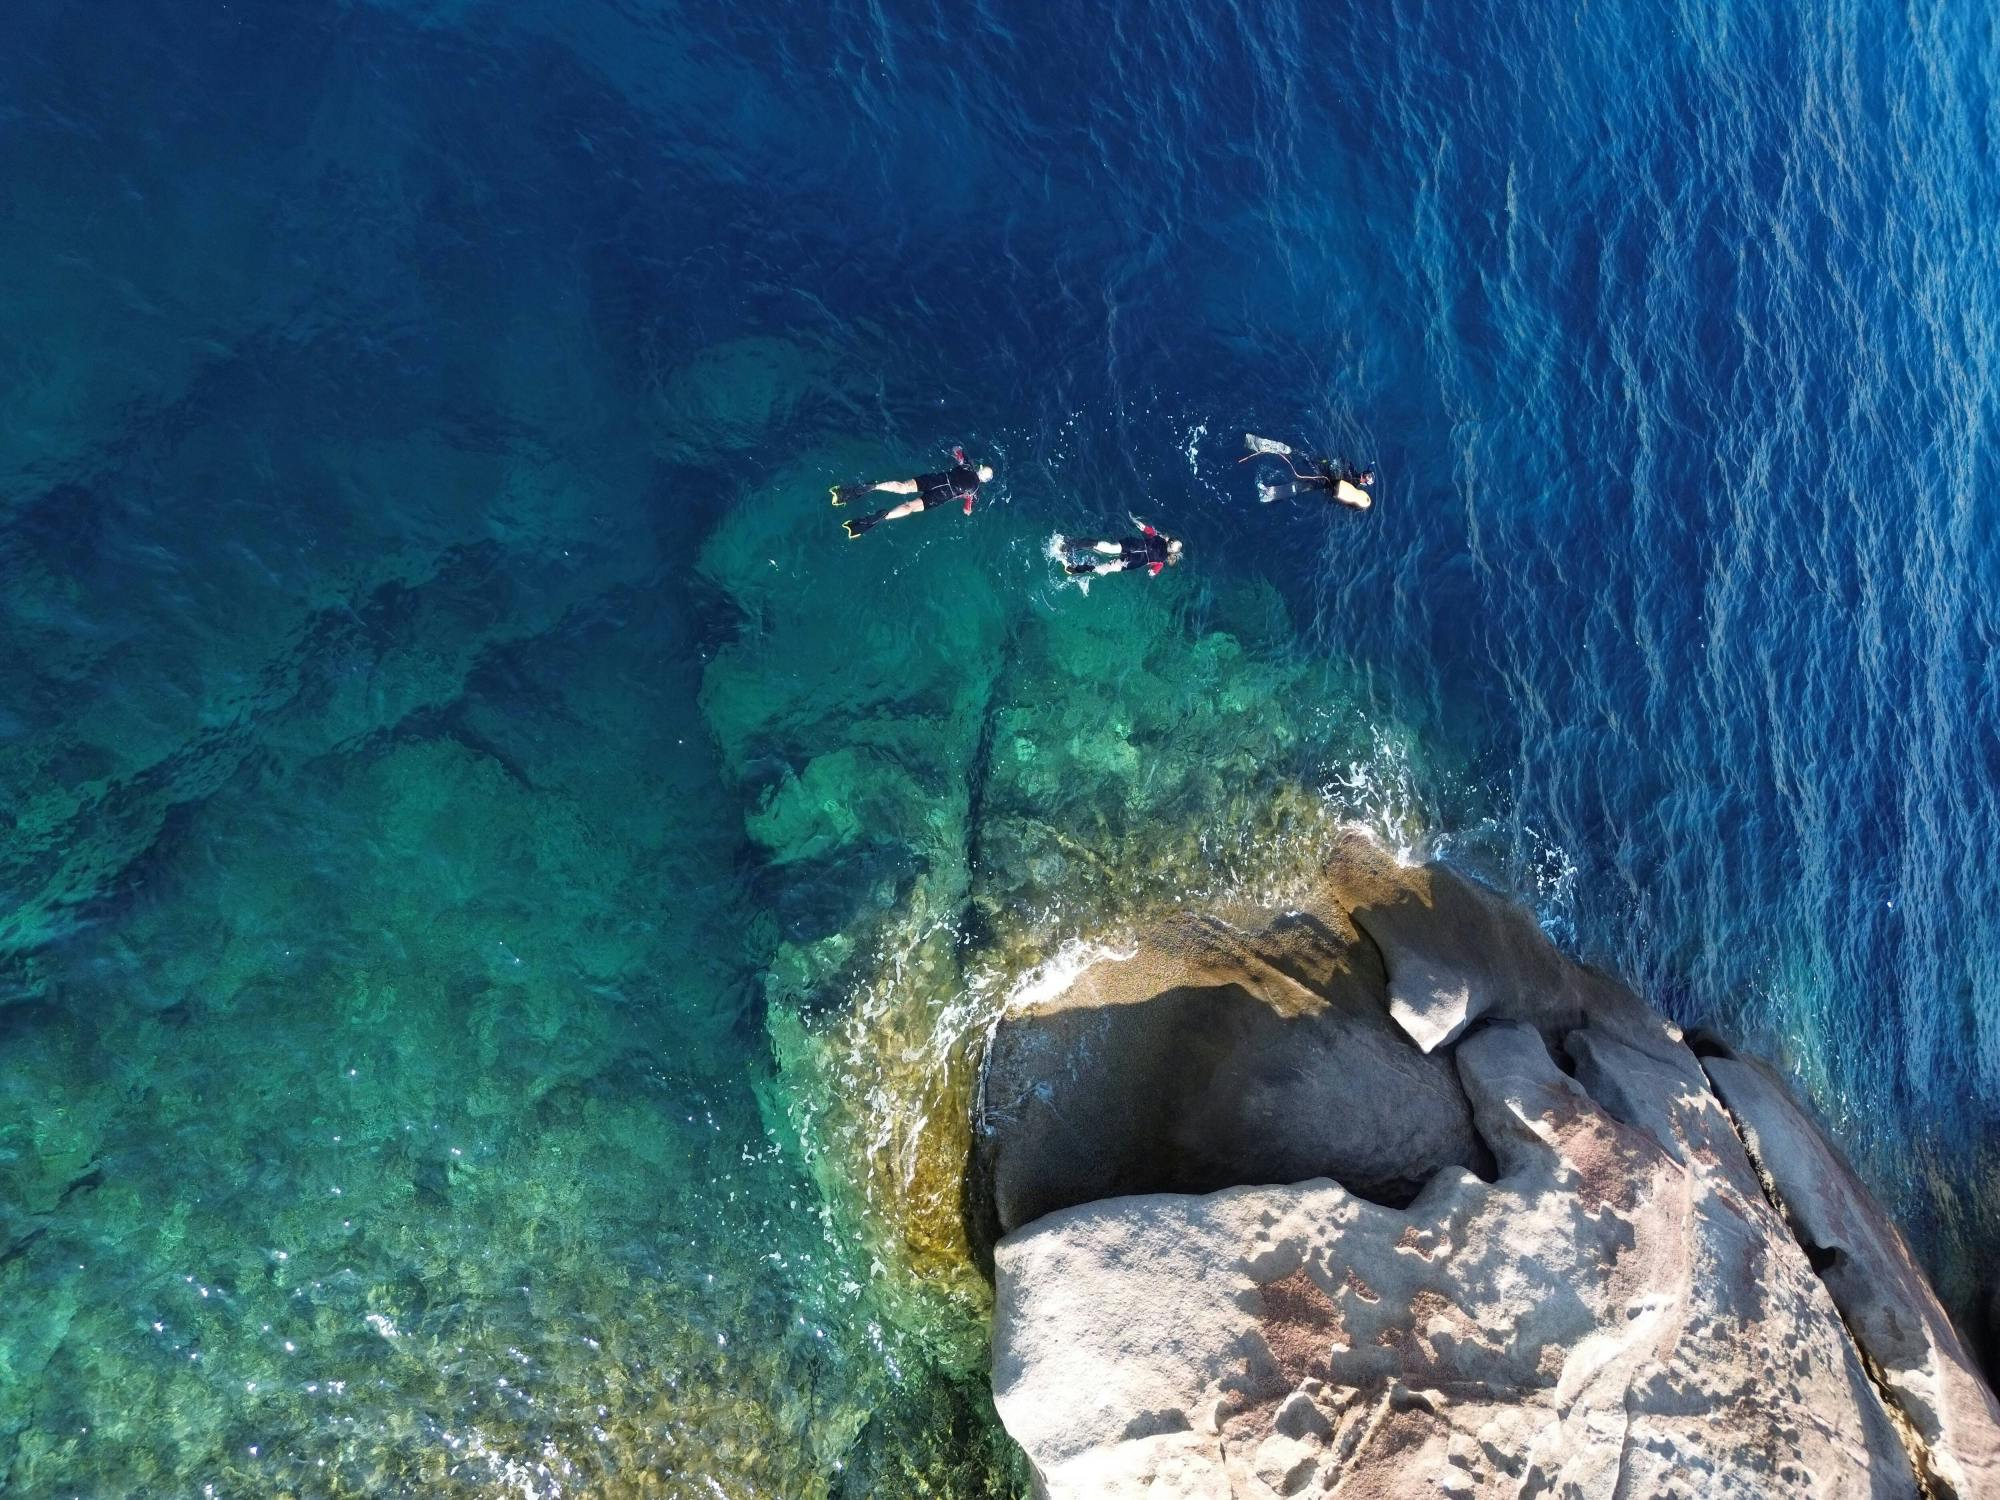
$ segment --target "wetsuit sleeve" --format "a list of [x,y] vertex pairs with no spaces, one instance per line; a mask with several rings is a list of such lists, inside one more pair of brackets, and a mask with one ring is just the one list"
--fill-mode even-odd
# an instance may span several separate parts
[[[948,493],[950,498],[963,500],[965,514],[971,515],[980,480],[977,471],[969,465],[959,464],[945,474],[934,476]],[[943,503],[941,498],[928,502],[932,504]]]

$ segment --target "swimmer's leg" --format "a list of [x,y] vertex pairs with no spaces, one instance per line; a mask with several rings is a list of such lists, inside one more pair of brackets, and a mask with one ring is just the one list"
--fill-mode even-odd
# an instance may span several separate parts
[[895,480],[872,483],[852,484],[837,484],[830,487],[830,503],[834,506],[842,506],[872,491],[909,495],[917,493],[917,483],[913,480]]
[[1304,483],[1261,483],[1259,487],[1259,498],[1261,503],[1267,504],[1325,487],[1309,482]]

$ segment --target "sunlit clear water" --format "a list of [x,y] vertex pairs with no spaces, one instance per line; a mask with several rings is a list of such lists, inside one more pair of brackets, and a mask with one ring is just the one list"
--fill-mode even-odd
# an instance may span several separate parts
[[[1342,816],[1515,885],[1573,949],[1621,969],[1673,1011],[1783,1056],[1966,1309],[1996,1225],[1992,1148],[2000,1094],[2000,780],[1995,419],[1997,33],[1972,7],[1651,5],[985,9],[836,4],[807,14],[604,4],[159,7],[24,0],[0,17],[0,1487],[12,1494],[1014,1494],[1022,1479],[983,1389],[979,1292],[956,1238],[956,1154],[969,1062],[996,999],[1036,961],[1161,903],[1295,880]],[[933,466],[958,441],[1002,470],[985,503],[842,540],[825,486]],[[1386,483],[1368,516],[1251,503],[1245,427],[1379,459]],[[1052,531],[1115,531],[1131,510],[1187,537],[1191,560],[1165,577],[1064,585],[1045,555]]]

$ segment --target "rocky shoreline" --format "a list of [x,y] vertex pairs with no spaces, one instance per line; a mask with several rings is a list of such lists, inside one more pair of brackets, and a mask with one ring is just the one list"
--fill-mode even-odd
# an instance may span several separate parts
[[993,1381],[998,1412],[1033,1464],[1039,1494],[1060,1496],[1527,1495],[2000,1495],[2000,1409],[1899,1233],[1771,1071],[1707,1037],[1687,1038],[1628,989],[1555,951],[1528,914],[1441,866],[1407,866],[1359,834],[1344,843],[1316,891],[1290,911],[1180,914],[1003,1015],[989,1045],[966,1180],[967,1234],[995,1279]]

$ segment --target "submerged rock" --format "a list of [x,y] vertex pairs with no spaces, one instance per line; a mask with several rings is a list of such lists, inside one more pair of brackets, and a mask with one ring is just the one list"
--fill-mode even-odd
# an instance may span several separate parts
[[[2000,1416],[1897,1234],[1790,1100],[1760,1071],[1726,1058],[1709,1062],[1780,1202],[1774,1202],[1694,1052],[1630,991],[1555,952],[1525,913],[1439,867],[1403,868],[1370,841],[1354,839],[1302,909],[1254,922],[1183,918],[1143,934],[1129,957],[1100,957],[1061,991],[1003,1016],[990,1048],[966,1206],[974,1232],[997,1230],[993,1379],[998,1410],[1050,1496],[1368,1494],[1991,1495]],[[1423,1180],[1407,1203],[1384,1185]]]

